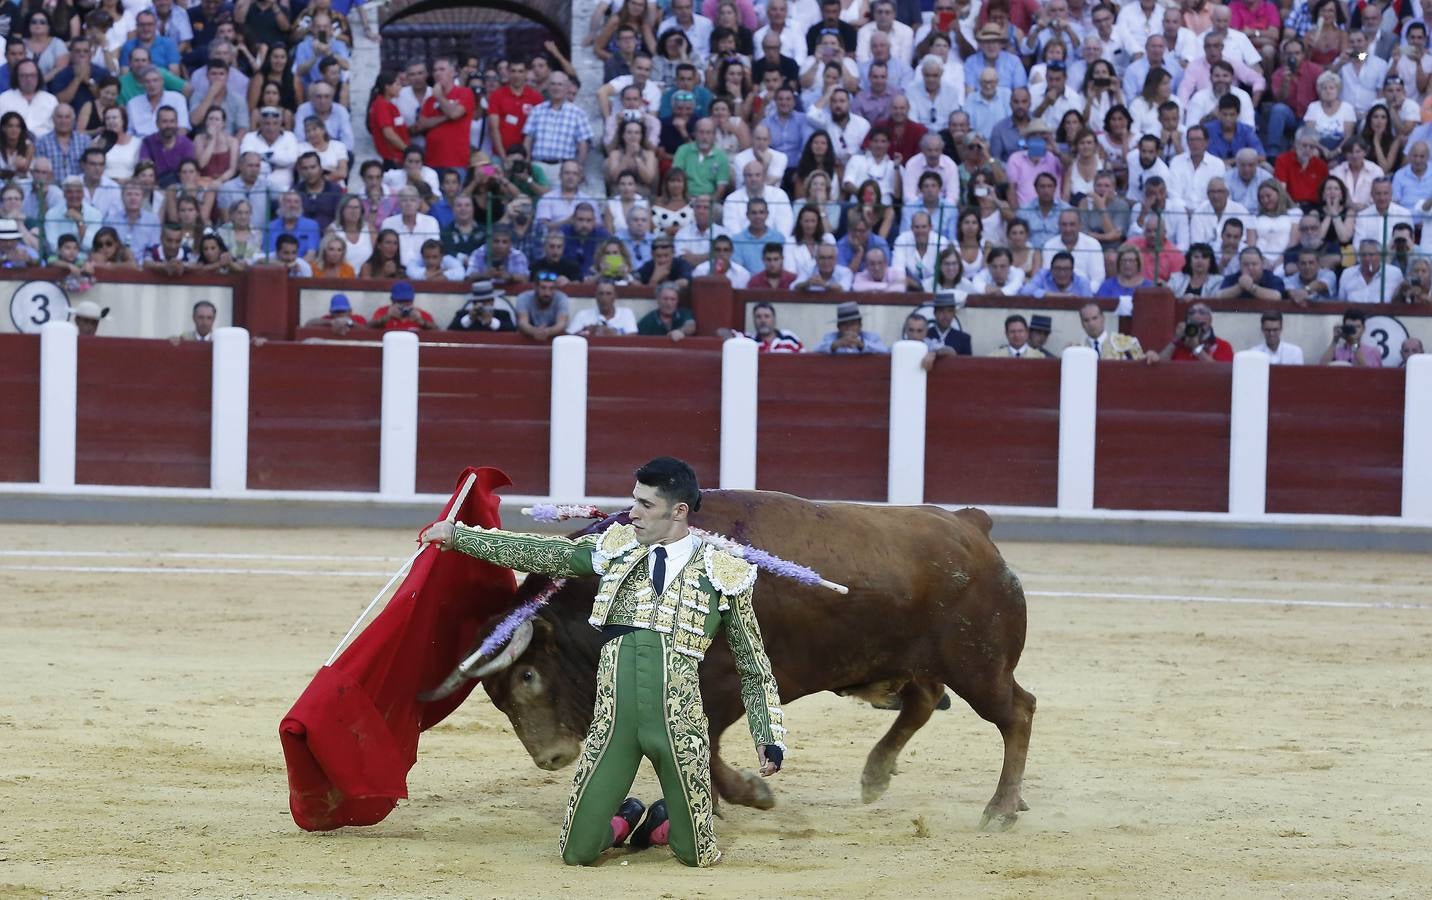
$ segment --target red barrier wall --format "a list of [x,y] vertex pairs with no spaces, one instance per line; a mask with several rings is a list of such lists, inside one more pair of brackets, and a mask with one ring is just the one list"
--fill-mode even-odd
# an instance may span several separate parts
[[1052,506],[1057,503],[1058,429],[1060,366],[1057,361],[1022,361],[962,358],[941,360],[931,373],[928,383],[926,426],[925,497],[929,503]]
[[199,342],[175,346],[166,341],[114,338],[81,338],[78,345],[76,460],[76,483],[84,484],[139,485],[173,487],[208,487],[211,432],[210,410],[212,385],[211,346]]
[[1269,394],[1270,407],[1266,511],[1270,512],[1397,516],[1401,511],[1405,377],[1402,371],[1273,366],[1271,371]]
[[[379,471],[382,354],[379,346],[317,345],[270,343],[253,347],[250,364],[250,418],[248,487],[254,489],[329,490],[377,491]],[[454,473],[444,475],[450,481]]]
[[888,496],[888,453],[890,358],[884,355],[856,356],[822,356],[765,354],[759,362],[759,386],[757,488],[778,490],[816,499],[883,500]]
[[424,347],[420,348],[417,491],[439,493],[450,491],[453,475],[471,464],[499,467],[513,479],[513,493],[544,495],[548,492],[550,415],[551,353],[548,346]]
[[39,388],[40,340],[39,336],[0,334],[0,395],[5,399],[0,404],[0,454],[0,482],[36,482],[39,478]]
[[1096,508],[1148,510],[1227,511],[1232,366],[1190,362],[1170,363],[1149,367],[1141,362],[1103,362],[1099,364],[1094,503]]
[[719,476],[721,353],[674,346],[635,350],[592,345],[588,352],[587,492],[591,495],[625,497],[633,490],[633,469],[650,459],[664,454],[688,460],[707,485],[715,485]]

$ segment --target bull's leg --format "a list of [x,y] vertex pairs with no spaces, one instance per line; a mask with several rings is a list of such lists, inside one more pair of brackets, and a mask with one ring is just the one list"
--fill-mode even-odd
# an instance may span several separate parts
[[[728,764],[720,757],[719,735],[737,718],[724,709],[720,715],[708,709],[710,724],[711,772],[713,783],[720,798],[729,802],[764,810],[773,808],[775,804],[774,795],[766,781],[753,771],[739,771]],[[721,815],[718,804],[717,815]]]
[[905,684],[899,691],[901,703],[900,712],[887,732],[870,752],[861,779],[862,801],[869,804],[880,798],[888,788],[891,776],[895,774],[898,756],[908,741],[928,720],[944,693],[944,686],[941,682],[916,679]]
[[1003,764],[996,790],[984,811],[980,827],[986,831],[1007,830],[1014,825],[1020,811],[1028,809],[1022,800],[1021,789],[1036,702],[1034,696],[1020,687],[1014,679],[1011,671],[988,675],[984,684],[970,673],[964,673],[962,683],[950,682],[976,713],[999,728],[1004,744]]

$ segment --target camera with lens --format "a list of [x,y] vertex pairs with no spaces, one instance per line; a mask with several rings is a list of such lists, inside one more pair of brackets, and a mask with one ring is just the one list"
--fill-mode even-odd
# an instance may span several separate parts
[[1191,338],[1200,337],[1202,333],[1202,326],[1196,322],[1186,322],[1184,328],[1184,338]]
[[530,170],[530,163],[524,159],[513,159],[510,164],[511,177],[520,177],[528,175]]
[[1093,86],[1100,88],[1108,88],[1112,83],[1110,78],[1101,76],[1097,76],[1092,80]]
[[1356,336],[1358,329],[1356,325],[1343,324],[1341,327],[1341,334],[1344,339],[1350,339]]

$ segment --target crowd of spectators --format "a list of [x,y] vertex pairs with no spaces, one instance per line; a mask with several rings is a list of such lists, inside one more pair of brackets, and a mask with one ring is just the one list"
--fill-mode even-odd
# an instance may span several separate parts
[[[693,278],[714,274],[742,287],[803,293],[891,292],[1121,298],[1158,284],[1189,300],[1221,298],[1309,303],[1432,303],[1432,171],[1432,54],[1422,10],[1414,0],[1230,0],[1128,0],[612,0],[598,4],[574,65],[557,45],[503,59],[437,56],[377,74],[368,97],[352,95],[354,30],[376,27],[353,0],[60,0],[12,1],[0,82],[0,234],[20,233],[0,254],[0,265],[56,264],[80,281],[107,267],[144,267],[168,274],[277,264],[296,276],[489,283],[496,293],[533,294],[575,282],[672,288],[681,298]],[[359,153],[359,116],[375,149]],[[602,83],[583,86],[578,74],[599,68]],[[599,329],[628,327],[599,315]]]

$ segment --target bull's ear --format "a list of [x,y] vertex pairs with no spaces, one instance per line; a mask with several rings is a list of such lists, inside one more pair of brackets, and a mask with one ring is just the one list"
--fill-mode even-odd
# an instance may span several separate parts
[[535,615],[529,620],[533,626],[534,636],[534,640],[541,640],[545,641],[549,640],[553,637],[554,627],[550,620],[540,615]]

